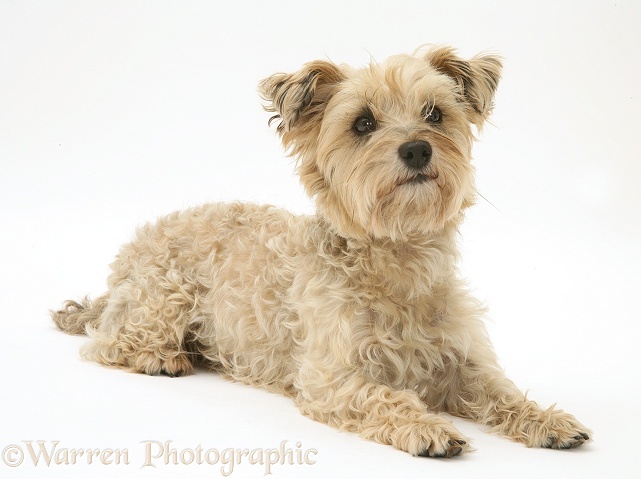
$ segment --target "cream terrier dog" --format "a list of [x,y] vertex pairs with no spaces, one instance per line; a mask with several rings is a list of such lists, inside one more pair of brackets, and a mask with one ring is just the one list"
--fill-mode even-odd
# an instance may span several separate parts
[[310,62],[294,74],[276,74],[262,81],[259,87],[285,146],[297,157],[299,178],[317,206],[316,216],[300,217],[273,207],[247,204],[211,204],[170,215],[140,229],[133,242],[124,246],[111,266],[107,292],[92,303],[68,301],[52,318],[62,330],[91,337],[82,355],[106,365],[144,373],[177,376],[189,373],[197,361],[231,378],[290,396],[306,416],[418,456],[451,457],[470,449],[463,435],[440,412],[488,424],[494,431],[526,445],[562,449],[576,447],[589,440],[589,431],[571,415],[552,408],[544,410],[528,399],[502,374],[481,320],[483,307],[469,295],[457,272],[456,235],[465,210],[476,198],[471,162],[472,124],[480,129],[490,112],[501,69],[499,57],[484,54],[464,62],[450,48],[437,47],[356,69],[323,61]]

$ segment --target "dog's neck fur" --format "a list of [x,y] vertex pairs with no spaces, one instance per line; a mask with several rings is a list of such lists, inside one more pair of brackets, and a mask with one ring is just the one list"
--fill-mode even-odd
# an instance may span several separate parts
[[401,240],[373,238],[361,239],[345,238],[335,233],[333,229],[323,221],[319,222],[320,232],[324,239],[318,243],[324,245],[319,252],[325,260],[341,268],[349,268],[353,273],[352,277],[358,278],[360,291],[380,296],[384,291],[391,299],[405,303],[433,294],[433,289],[440,284],[447,283],[456,275],[456,264],[458,257],[456,242],[459,220],[452,220],[442,230],[429,234],[414,233]]

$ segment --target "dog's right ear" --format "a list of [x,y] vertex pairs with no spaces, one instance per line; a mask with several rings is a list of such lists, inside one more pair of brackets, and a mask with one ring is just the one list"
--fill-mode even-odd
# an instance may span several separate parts
[[279,121],[277,130],[281,136],[294,130],[300,130],[305,131],[320,123],[327,103],[336,90],[337,85],[346,78],[339,67],[328,61],[315,61],[306,64],[300,71],[290,74],[280,73],[272,75],[260,82],[259,89],[261,96],[267,103],[264,107],[266,111],[276,113],[268,122]]

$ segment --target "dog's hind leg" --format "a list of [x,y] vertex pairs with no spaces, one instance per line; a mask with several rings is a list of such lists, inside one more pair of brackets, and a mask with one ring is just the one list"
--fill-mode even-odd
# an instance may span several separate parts
[[144,272],[131,271],[128,276],[111,285],[106,306],[99,319],[97,328],[89,328],[87,332],[92,341],[83,348],[82,353],[84,357],[106,365],[149,374],[165,374],[171,376],[180,376],[192,372],[192,362],[185,344],[188,333],[189,322],[194,308],[197,294],[195,285],[184,280],[176,270],[147,267]]

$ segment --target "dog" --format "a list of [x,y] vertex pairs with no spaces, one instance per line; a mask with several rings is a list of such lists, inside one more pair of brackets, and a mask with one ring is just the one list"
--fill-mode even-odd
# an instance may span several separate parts
[[297,172],[308,195],[316,202],[316,215],[296,216],[275,207],[241,203],[206,205],[175,213],[139,229],[134,240],[123,247],[111,266],[107,292],[95,300],[67,301],[61,310],[51,312],[54,323],[66,333],[89,335],[90,341],[81,351],[84,357],[109,366],[142,373],[178,376],[190,373],[195,364],[203,364],[231,379],[290,396],[305,416],[417,456],[452,457],[471,450],[469,442],[441,413],[478,421],[499,434],[532,447],[566,449],[589,442],[591,433],[571,415],[553,408],[543,409],[523,395],[501,370],[482,322],[484,307],[470,295],[458,273],[456,238],[465,210],[474,203],[476,194],[471,154],[474,137],[490,115],[503,64],[498,56],[484,53],[465,61],[449,46],[431,46],[358,69],[324,60],[307,63],[297,73],[278,73],[260,82],[259,89],[285,149],[297,159]]

